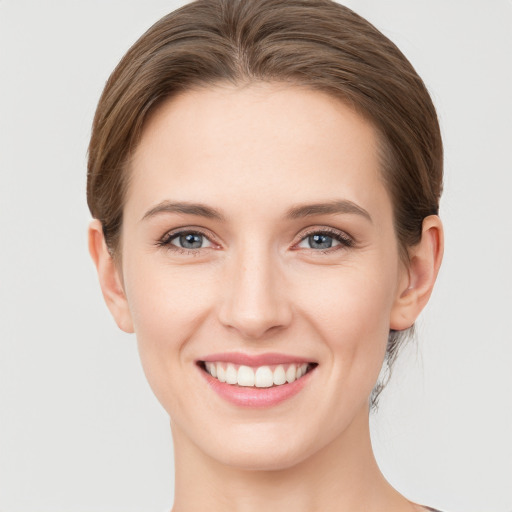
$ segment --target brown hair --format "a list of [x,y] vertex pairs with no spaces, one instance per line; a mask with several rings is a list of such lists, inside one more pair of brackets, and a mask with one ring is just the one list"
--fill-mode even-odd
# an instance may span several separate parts
[[[197,0],[167,15],[151,27],[128,51],[109,78],[97,107],[89,149],[87,188],[88,205],[93,216],[101,221],[107,245],[114,256],[118,253],[125,195],[129,180],[127,168],[149,114],[164,100],[181,91],[225,81],[240,85],[257,81],[284,82],[325,92],[341,99],[373,122],[381,138],[382,174],[393,203],[395,229],[402,256],[407,258],[407,248],[420,242],[423,218],[437,213],[442,186],[442,143],[436,112],[424,83],[406,58],[394,44],[368,22],[349,9],[330,0]],[[388,366],[395,359],[403,333],[391,332],[387,354]]]

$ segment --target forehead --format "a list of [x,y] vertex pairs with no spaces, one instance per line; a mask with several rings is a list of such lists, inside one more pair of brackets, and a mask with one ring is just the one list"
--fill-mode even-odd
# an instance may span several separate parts
[[165,102],[155,111],[147,123],[131,164],[131,181],[127,196],[127,208],[141,210],[168,198],[183,201],[219,202],[227,206],[243,208],[250,204],[265,211],[279,204],[285,209],[290,202],[336,199],[340,196],[363,205],[375,202],[375,192],[387,195],[381,181],[376,131],[368,121],[338,99],[324,93],[283,84],[253,84],[243,87],[225,85],[188,91]]

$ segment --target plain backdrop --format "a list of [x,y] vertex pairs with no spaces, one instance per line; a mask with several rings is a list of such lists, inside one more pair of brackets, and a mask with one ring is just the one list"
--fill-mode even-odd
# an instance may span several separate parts
[[[150,391],[139,364],[135,338],[118,330],[105,307],[86,245],[86,229],[90,218],[85,199],[86,152],[95,106],[108,75],[129,46],[157,19],[185,2],[166,0],[0,0],[0,512],[165,512],[171,508],[173,487],[172,446],[167,416]],[[404,351],[377,414],[372,416],[372,433],[378,460],[387,478],[410,499],[453,512],[512,512],[512,221],[511,208],[512,171],[512,2],[506,0],[354,0],[345,3],[372,22],[400,46],[424,79],[437,106],[445,141],[445,189],[441,212],[446,228],[446,255],[436,290],[418,325],[418,339]]]

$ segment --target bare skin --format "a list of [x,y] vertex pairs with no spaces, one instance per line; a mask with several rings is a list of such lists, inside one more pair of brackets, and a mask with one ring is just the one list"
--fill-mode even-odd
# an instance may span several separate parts
[[[136,333],[143,367],[153,391],[170,416],[175,450],[175,498],[173,512],[209,511],[384,512],[409,512],[421,510],[391,487],[380,472],[372,451],[368,422],[368,399],[382,366],[389,330],[411,327],[430,296],[442,257],[442,226],[437,216],[424,219],[422,242],[409,250],[410,264],[402,262],[394,230],[392,205],[380,174],[376,135],[373,126],[340,101],[323,94],[279,84],[255,84],[241,88],[225,85],[187,92],[160,106],[146,126],[131,164],[131,180],[124,211],[120,259],[114,262],[105,246],[99,221],[92,221],[89,232],[90,252],[96,264],[105,300],[121,330]],[[214,391],[202,361],[217,353],[257,355],[275,353],[312,362],[303,387],[288,399],[261,407],[239,406]]]
[[[376,463],[369,443],[350,445],[349,431],[346,440],[349,446],[343,446],[340,439],[317,453],[311,458],[289,469],[270,471],[241,471],[227,466],[220,469],[211,459],[198,455],[195,447],[181,441],[181,435],[174,427],[176,465],[184,469],[176,474],[176,489],[174,506],[171,512],[183,512],[204,510],[212,508],[212,495],[219,505],[219,510],[235,510],[243,512],[254,512],[262,510],[297,510],[303,512],[336,512],[358,510],[375,510],[399,512],[418,512],[426,509],[408,501],[385,480]],[[365,431],[368,421],[363,413],[361,419],[354,422],[352,429],[355,438],[360,438],[361,430]],[[189,483],[198,481],[204,484],[197,486]]]

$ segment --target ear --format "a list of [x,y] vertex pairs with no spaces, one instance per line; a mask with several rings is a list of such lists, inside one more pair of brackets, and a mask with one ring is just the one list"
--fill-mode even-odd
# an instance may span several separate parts
[[124,289],[120,270],[114,261],[106,245],[101,222],[96,219],[90,223],[88,231],[88,239],[89,251],[97,270],[100,286],[106,303],[119,328],[128,333],[134,333],[133,324]]
[[421,242],[409,249],[409,266],[404,269],[396,300],[391,313],[390,329],[399,331],[411,327],[428,301],[432,292],[442,260],[444,245],[443,229],[440,217],[433,215],[425,218],[423,222]]

